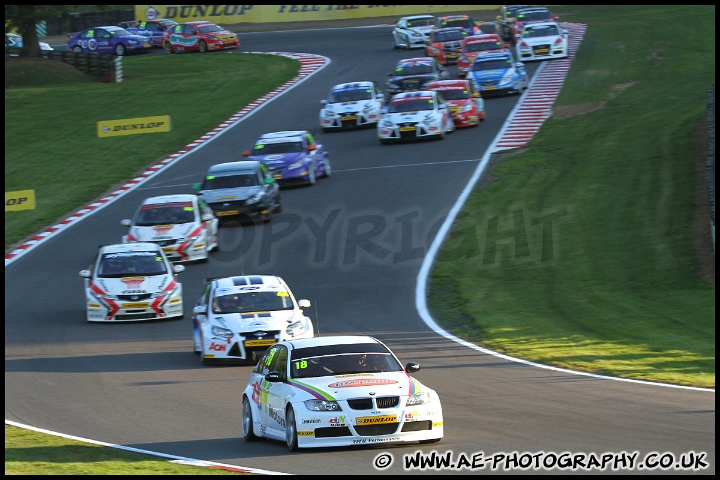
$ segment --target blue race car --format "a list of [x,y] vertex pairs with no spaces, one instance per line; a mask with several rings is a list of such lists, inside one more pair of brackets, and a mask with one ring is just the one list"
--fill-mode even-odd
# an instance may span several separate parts
[[255,144],[253,150],[246,150],[241,153],[250,160],[256,160],[262,162],[268,169],[279,185],[304,184],[311,186],[315,184],[318,178],[325,178],[331,176],[331,169],[328,154],[322,145],[317,143],[309,132],[303,131],[285,131],[263,134]]
[[123,56],[127,54],[141,52],[150,50],[152,46],[150,39],[146,36],[132,34],[124,28],[117,26],[100,26],[86,29],[76,33],[68,34],[67,50],[72,52],[85,53],[113,54],[119,56]]
[[510,51],[494,53],[481,53],[476,57],[471,66],[467,77],[473,81],[483,96],[487,94],[521,94],[523,90],[527,89],[529,84],[529,76],[524,64],[515,60]]
[[[178,24],[175,20],[167,19],[156,19],[152,20],[139,20],[136,22],[126,22],[119,24],[122,26],[130,33],[149,37],[153,47],[160,48],[162,47],[163,34],[169,28]],[[127,27],[124,23],[128,23]]]

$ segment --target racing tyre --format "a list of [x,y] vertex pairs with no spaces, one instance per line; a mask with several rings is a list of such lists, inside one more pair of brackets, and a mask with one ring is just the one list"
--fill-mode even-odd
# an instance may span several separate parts
[[308,177],[307,184],[309,186],[313,186],[315,185],[317,180],[316,173],[316,168],[311,166]]
[[332,173],[331,168],[329,157],[325,159],[323,178],[327,178],[331,176]]
[[298,451],[298,446],[297,431],[296,421],[294,413],[292,406],[288,406],[286,414],[286,442],[288,449],[292,452]]
[[117,44],[115,48],[115,52],[117,56],[124,56],[126,52],[126,48],[124,44]]
[[166,42],[163,44],[163,48],[166,53],[170,54],[174,53],[174,50],[171,43],[170,42]]
[[208,51],[207,44],[205,41],[200,41],[198,46],[200,54],[201,53],[205,53]]
[[242,428],[245,441],[250,442],[254,442],[259,440],[259,438],[254,432],[254,426],[252,413],[252,409],[249,401],[247,397],[243,397],[242,424]]
[[74,46],[72,51],[76,53],[82,53],[82,47],[78,46]]

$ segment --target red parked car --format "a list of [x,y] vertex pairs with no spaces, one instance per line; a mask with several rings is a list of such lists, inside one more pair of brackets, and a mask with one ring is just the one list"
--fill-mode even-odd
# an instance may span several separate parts
[[506,50],[508,46],[498,34],[485,34],[481,35],[469,36],[462,41],[461,48],[461,54],[457,61],[457,73],[459,77],[464,78],[468,73],[471,65],[478,54],[488,52],[500,52]]
[[479,122],[485,119],[484,102],[473,81],[465,79],[455,80],[443,80],[431,82],[426,86],[426,90],[437,91],[449,106],[455,127],[466,127],[477,126]]
[[211,50],[219,50],[239,48],[240,44],[238,36],[234,33],[208,21],[192,21],[180,24],[171,27],[164,32],[162,44],[166,53],[171,53],[197,51],[204,53]]

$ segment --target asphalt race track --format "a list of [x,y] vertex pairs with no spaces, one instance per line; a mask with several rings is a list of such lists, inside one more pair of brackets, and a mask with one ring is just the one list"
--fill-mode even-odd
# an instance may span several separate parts
[[[457,130],[442,141],[380,146],[373,130],[321,133],[318,121],[320,102],[335,83],[375,79],[381,86],[399,58],[424,55],[423,50],[393,50],[389,26],[360,28],[241,34],[242,51],[311,53],[331,59],[327,65],[212,138],[115,199],[5,265],[5,417],[7,421],[152,452],[264,471],[307,475],[435,473],[433,469],[409,470],[403,462],[418,452],[491,459],[496,454],[556,454],[637,455],[637,462],[652,453],[680,459],[700,456],[710,466],[703,470],[652,470],[646,473],[715,473],[715,391],[626,382],[541,368],[462,345],[429,329],[415,304],[418,277],[432,242],[519,101],[519,96],[486,99],[486,120],[477,128]],[[440,392],[445,420],[445,439],[434,445],[376,446],[308,450],[290,454],[281,442],[245,443],[241,431],[241,396],[251,367],[203,367],[192,351],[191,311],[206,277],[253,273],[277,274],[285,278],[298,298],[310,299],[314,307],[308,312],[321,334],[373,334],[388,344],[403,362],[416,361],[423,366],[416,378]],[[127,228],[120,225],[146,196],[190,192],[210,164],[243,159],[240,154],[263,132],[308,128],[329,152],[334,174],[311,187],[282,190],[283,212],[266,225],[220,228],[220,248],[206,264],[191,264],[179,277],[184,287],[185,319],[175,321],[104,325],[86,323],[80,270],[89,266],[98,244],[119,242]],[[569,470],[526,469],[502,462],[496,473],[574,473]],[[446,469],[442,473],[493,473],[489,465],[485,469]],[[378,470],[374,462],[390,464]],[[528,64],[532,75],[539,65]]]

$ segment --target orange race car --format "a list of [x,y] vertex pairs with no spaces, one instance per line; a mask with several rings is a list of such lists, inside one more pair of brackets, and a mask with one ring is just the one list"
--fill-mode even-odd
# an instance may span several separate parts
[[462,28],[454,27],[431,30],[426,49],[427,56],[434,58],[443,65],[453,64],[456,63],[460,55],[461,47],[461,42],[467,37],[467,33]]
[[485,119],[484,102],[473,81],[465,79],[442,80],[429,83],[426,87],[426,90],[437,91],[449,106],[455,127],[466,127],[477,126],[479,122]]
[[470,36],[462,41],[461,50],[461,54],[457,61],[457,75],[462,78],[466,77],[473,62],[478,54],[488,52],[499,52],[507,49],[508,44],[504,43],[500,36],[495,34],[480,35]]

